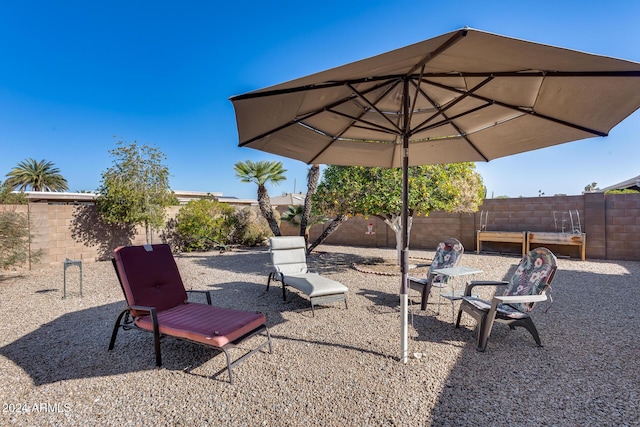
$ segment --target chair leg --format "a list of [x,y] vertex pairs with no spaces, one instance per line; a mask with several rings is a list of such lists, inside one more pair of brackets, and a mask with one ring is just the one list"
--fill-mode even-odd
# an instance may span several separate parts
[[537,330],[531,318],[524,318],[515,323],[515,326],[521,326],[528,330],[534,339],[537,345],[537,346],[542,347],[541,341]]
[[225,355],[227,364],[227,368],[229,377],[230,384],[233,384],[233,380],[232,367],[230,356],[228,351],[226,351],[228,350],[224,348],[222,349]]
[[426,310],[428,301],[431,291],[432,287],[430,282],[429,284],[425,285],[425,286],[422,291],[421,308],[422,311]]
[[161,354],[159,326],[157,318],[157,313],[155,309],[151,309],[151,314],[153,326],[154,341],[154,345],[156,360],[156,366],[160,367],[162,364]]
[[129,309],[124,309],[118,316],[115,323],[112,334],[108,350],[113,350],[115,343],[117,334],[120,327],[120,323],[125,314],[129,313]]
[[252,350],[246,353],[237,359],[232,361],[231,356],[227,348],[235,347],[235,344],[227,344],[227,346],[220,348],[225,354],[230,384],[233,384],[233,375],[232,370],[234,366],[240,363],[253,354],[261,350],[264,346],[268,346],[269,352],[271,355],[273,352],[272,344],[271,340],[271,336],[268,328],[264,324],[263,328],[266,332],[267,340]]
[[477,327],[477,346],[476,350],[482,352],[486,350],[488,339],[490,335],[493,324],[492,319],[489,319],[488,315],[484,315],[478,322]]
[[270,272],[268,278],[267,289],[265,290],[269,291],[270,285],[270,283],[273,277],[274,273],[272,272]]
[[465,302],[461,302],[457,317],[455,324],[455,328],[459,328],[459,326],[461,321],[462,311],[463,313],[462,304]]

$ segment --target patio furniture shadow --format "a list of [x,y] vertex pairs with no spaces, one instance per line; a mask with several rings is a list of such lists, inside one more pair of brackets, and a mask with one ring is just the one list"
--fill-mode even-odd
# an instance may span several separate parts
[[[202,254],[186,254],[178,255],[177,258],[182,257],[193,259],[195,263],[204,267],[217,268],[234,272],[260,275],[264,275],[265,286],[268,275],[272,268],[268,247],[258,247],[260,248],[240,249],[234,249],[233,251],[220,254],[216,252],[209,252]],[[317,270],[319,274],[325,274],[338,273],[352,268],[353,263],[361,262],[368,258],[352,254],[337,252],[319,252],[313,251],[307,258],[307,262],[310,269]],[[246,252],[253,252],[252,259],[253,262],[246,262]],[[240,258],[244,262],[237,262]]]
[[[476,325],[471,318],[463,314],[466,326],[458,332],[451,323],[446,330],[451,340],[462,341],[461,351],[449,374],[431,414],[433,426],[462,425],[473,420],[473,425],[530,425],[532,419],[538,425],[636,425],[640,414],[638,406],[628,404],[638,400],[637,363],[640,339],[637,305],[640,294],[637,278],[640,273],[640,263],[617,263],[617,274],[605,274],[571,269],[572,263],[561,263],[553,284],[553,305],[541,305],[536,315],[536,323],[544,347],[537,347],[528,332],[520,327],[513,331],[504,325],[495,325],[485,353],[476,351],[472,328]],[[425,340],[432,340],[429,335],[441,333],[430,326],[426,317],[416,328],[422,331]]]
[[70,224],[70,228],[72,237],[77,243],[82,243],[88,247],[96,247],[97,255],[97,259],[102,261],[109,260],[113,255],[113,251],[116,247],[130,245],[136,234],[136,229],[134,225],[112,224],[105,223],[93,205],[80,205],[74,208],[73,217]]
[[[125,306],[124,302],[117,302],[77,311],[65,314],[12,342],[0,348],[0,355],[9,359],[29,375],[36,386],[68,380],[116,375],[158,369],[186,372],[204,364],[211,364],[212,379],[226,368],[223,354],[218,350],[169,337],[163,338],[161,342],[163,359],[163,368],[156,368],[155,364],[152,334],[138,330],[120,331],[114,350],[108,351],[109,340],[116,317]],[[267,314],[269,327],[284,321],[279,315],[271,311]],[[231,349],[232,355],[244,351],[245,346],[241,344],[239,349]],[[220,377],[220,381],[227,381],[224,372]],[[248,341],[247,348],[252,344],[252,340],[261,338],[255,337]],[[254,307],[241,307],[245,309],[254,309]],[[260,363],[258,359],[250,363]]]

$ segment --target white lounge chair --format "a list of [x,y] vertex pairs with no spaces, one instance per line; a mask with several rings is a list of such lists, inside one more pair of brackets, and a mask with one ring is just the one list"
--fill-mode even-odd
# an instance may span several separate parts
[[337,281],[321,276],[317,273],[309,271],[306,261],[306,249],[304,237],[300,236],[283,236],[281,237],[271,237],[270,242],[271,247],[270,251],[272,264],[274,269],[269,275],[267,289],[268,291],[272,278],[281,281],[283,292],[283,299],[286,300],[286,286],[291,286],[309,296],[313,313],[315,317],[314,305],[344,301],[347,308],[346,293],[349,289]]

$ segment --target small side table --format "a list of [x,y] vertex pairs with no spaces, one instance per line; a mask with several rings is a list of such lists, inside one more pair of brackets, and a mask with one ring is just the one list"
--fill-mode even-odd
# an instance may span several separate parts
[[66,258],[64,262],[64,268],[63,295],[63,299],[67,298],[66,297],[66,272],[68,267],[73,266],[79,266],[79,272],[80,276],[79,277],[80,281],[79,282],[80,295],[82,298],[82,260],[73,260]]
[[452,320],[455,316],[454,307],[454,301],[461,299],[464,293],[464,289],[457,291],[455,284],[455,278],[458,277],[483,273],[483,270],[469,267],[458,266],[456,267],[451,267],[447,268],[435,269],[431,272],[434,274],[438,274],[449,277],[454,279],[450,282],[451,292],[447,293],[441,292],[439,297],[442,297],[450,300],[452,307]]

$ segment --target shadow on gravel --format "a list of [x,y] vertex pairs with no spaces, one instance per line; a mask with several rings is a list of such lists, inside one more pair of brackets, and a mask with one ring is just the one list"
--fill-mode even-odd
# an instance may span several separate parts
[[431,413],[433,426],[464,425],[551,425],[564,426],[587,425],[636,425],[640,415],[639,406],[628,402],[637,402],[639,397],[637,366],[640,349],[640,318],[637,314],[637,302],[640,297],[637,275],[639,263],[616,263],[629,269],[625,272],[611,274],[580,270],[582,264],[574,263],[560,267],[552,284],[553,305],[546,302],[535,308],[532,315],[544,347],[537,347],[531,335],[521,327],[511,331],[506,325],[495,324],[485,352],[475,350],[474,320],[463,314],[463,326],[458,330],[451,324],[438,327],[433,319],[426,317],[417,320],[416,328],[424,340],[444,340],[443,331],[451,342],[462,349]]
[[[124,302],[118,302],[73,312],[63,315],[5,346],[0,348],[0,354],[11,360],[29,375],[36,386],[67,380],[116,375],[155,369],[155,357],[152,333],[136,330],[119,330],[114,349],[108,352],[109,342],[116,317],[124,307]],[[222,367],[226,366],[223,354],[215,349],[168,337],[164,337],[161,342],[163,364],[161,369],[187,372],[216,358],[213,365]],[[237,357],[249,348],[253,348],[264,337],[256,336],[240,344],[239,349],[230,349],[231,357]],[[283,321],[282,317],[271,311],[268,315],[268,327]],[[250,311],[261,311],[258,305],[237,303],[237,307]],[[222,381],[227,381],[226,370],[219,377],[211,375]],[[258,355],[254,355],[247,363],[251,362]],[[215,290],[213,297],[215,302]]]
[[319,346],[332,347],[348,350],[352,350],[358,353],[365,353],[386,358],[395,358],[391,356],[377,351],[375,351],[370,349],[343,344],[332,343],[324,341],[318,340],[310,340],[299,338],[295,338],[290,336],[284,335],[273,335],[272,333],[272,338],[277,339],[283,341],[290,341],[311,344]]
[[[199,254],[183,254],[178,256],[192,259],[196,264],[213,269],[219,269],[231,271],[235,273],[240,273],[261,275],[265,277],[265,282],[268,275],[272,268],[270,258],[268,247],[261,247],[259,248],[235,249],[232,251],[219,254],[216,252],[210,252]],[[307,258],[307,264],[310,269],[315,269],[318,273],[323,274],[339,273],[352,268],[353,263],[359,263],[369,259],[354,254],[334,252],[312,252]],[[247,257],[247,252],[251,252],[249,263]]]
[[4,274],[0,273],[0,283],[4,282],[8,282],[12,280],[14,280],[21,279],[25,277],[25,275],[21,273],[15,274]]

